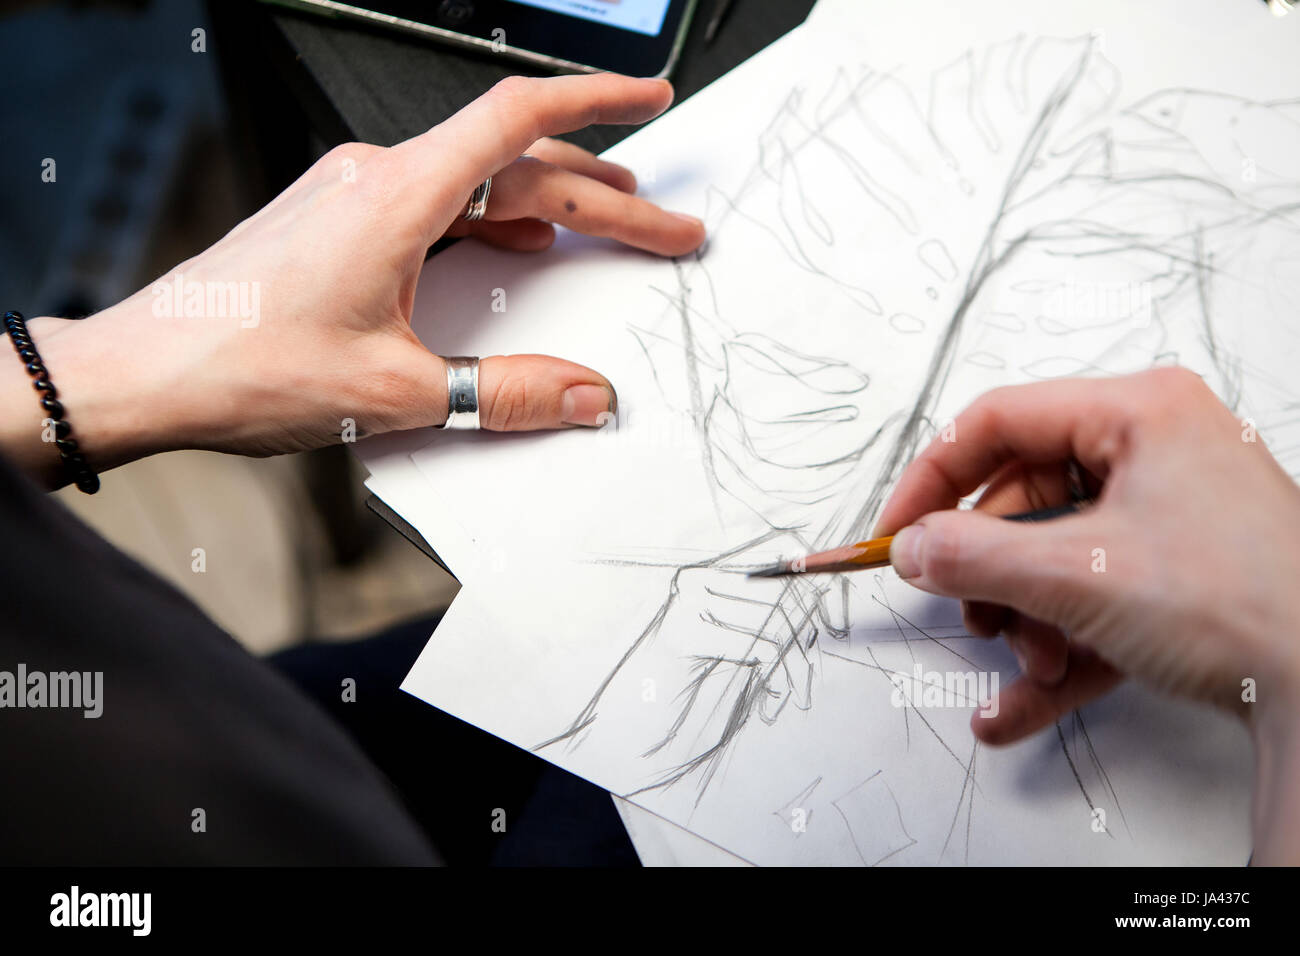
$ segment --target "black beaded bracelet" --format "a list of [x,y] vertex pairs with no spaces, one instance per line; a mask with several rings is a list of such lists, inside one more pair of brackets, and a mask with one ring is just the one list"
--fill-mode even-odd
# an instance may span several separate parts
[[23,314],[9,310],[4,317],[5,329],[27,371],[34,379],[33,386],[42,395],[40,404],[54,428],[55,440],[63,465],[71,483],[86,494],[95,494],[100,488],[99,478],[78,449],[78,444],[71,434],[71,426],[66,417],[65,409],[57,397],[57,392],[28,332]]

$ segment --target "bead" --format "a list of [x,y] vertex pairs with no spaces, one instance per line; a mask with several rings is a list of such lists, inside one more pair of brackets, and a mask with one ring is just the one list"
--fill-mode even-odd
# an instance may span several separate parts
[[53,426],[56,444],[67,474],[78,489],[87,494],[96,494],[100,488],[100,480],[79,450],[79,443],[71,437],[71,425],[64,420],[65,409],[57,397],[58,393],[28,332],[23,314],[11,310],[4,313],[4,328],[27,371],[33,378],[33,388],[42,394],[40,405],[47,415],[46,422]]

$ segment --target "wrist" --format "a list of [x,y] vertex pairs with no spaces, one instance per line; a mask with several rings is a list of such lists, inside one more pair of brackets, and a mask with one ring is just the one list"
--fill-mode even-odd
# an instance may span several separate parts
[[[171,447],[167,436],[174,432],[165,399],[168,377],[160,367],[147,329],[140,326],[129,309],[119,306],[79,321],[42,316],[27,320],[27,330],[52,383],[80,453],[94,472],[102,472],[131,460]],[[7,456],[38,482],[53,489],[69,481],[56,447],[49,413],[43,409],[22,364],[14,358],[0,372],[0,392],[4,397],[2,448]]]
[[[41,368],[45,356],[19,352],[20,347],[39,350],[39,344],[32,336],[32,328],[37,320],[18,326],[10,326],[10,319],[7,314],[3,330],[4,346],[0,353],[0,430],[0,449],[11,462],[43,485],[52,487],[63,483],[67,478],[56,442],[58,434],[44,425],[50,414],[43,406],[45,398],[52,394],[36,388],[38,380],[48,381],[48,370],[32,375],[28,367]],[[30,345],[23,345],[20,335],[30,339]]]

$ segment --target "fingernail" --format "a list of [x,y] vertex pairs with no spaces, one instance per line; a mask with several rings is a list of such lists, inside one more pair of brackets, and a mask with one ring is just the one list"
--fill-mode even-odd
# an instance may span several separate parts
[[671,215],[679,219],[700,227],[703,227],[703,222],[698,218],[688,214],[677,212],[671,212]]
[[565,391],[562,398],[561,415],[563,424],[591,427],[601,427],[612,418],[616,408],[616,397],[611,389],[597,385],[575,385]]
[[900,578],[907,579],[919,576],[921,572],[921,548],[925,527],[917,525],[909,525],[894,535],[890,548],[890,558],[892,566]]

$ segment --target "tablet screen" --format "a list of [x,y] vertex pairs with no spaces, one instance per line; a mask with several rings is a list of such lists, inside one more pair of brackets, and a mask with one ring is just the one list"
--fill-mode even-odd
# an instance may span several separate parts
[[511,0],[513,2],[544,9],[652,36],[657,35],[661,30],[670,0]]

